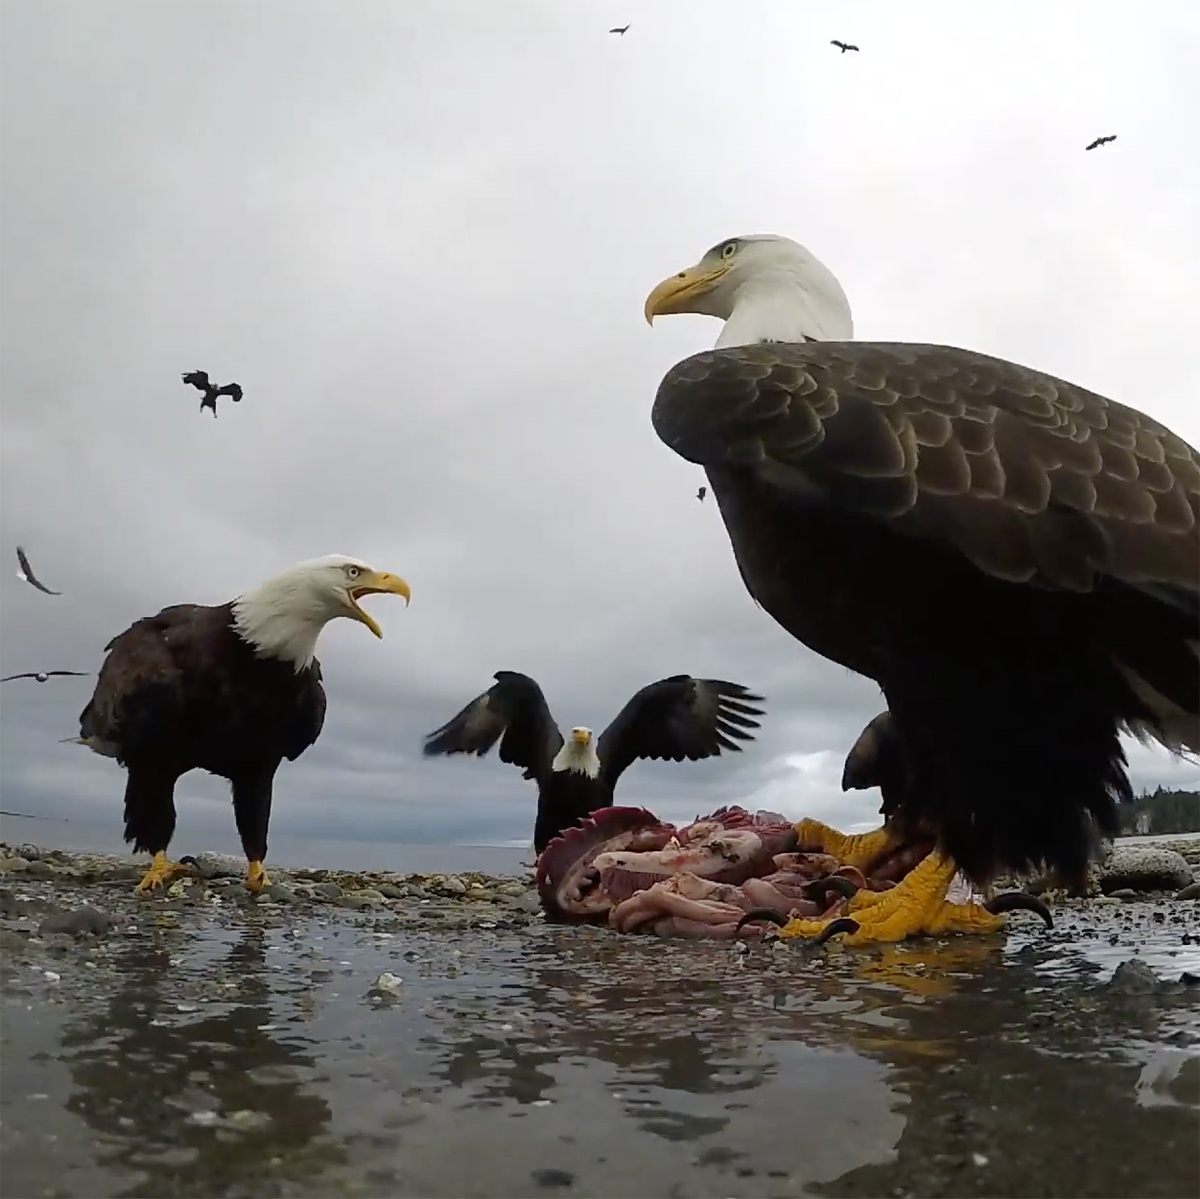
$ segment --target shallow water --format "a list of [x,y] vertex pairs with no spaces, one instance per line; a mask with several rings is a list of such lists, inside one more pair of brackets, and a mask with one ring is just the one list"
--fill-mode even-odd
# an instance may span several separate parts
[[[0,1139],[5,1194],[40,1195],[789,1196],[793,1195],[1194,1196],[1200,1192],[1200,988],[1179,986],[1153,995],[1121,995],[1107,982],[1114,966],[1137,952],[1166,979],[1200,968],[1198,905],[1110,904],[1061,914],[1049,935],[1020,915],[1009,938],[930,942],[863,952],[677,943],[541,925],[513,933],[479,927],[459,936],[425,931],[401,917],[258,907],[173,910],[154,902],[135,903],[121,887],[108,905],[119,925],[105,940],[66,948],[55,958],[5,942]],[[367,989],[384,969],[404,979],[397,999],[370,999]]]

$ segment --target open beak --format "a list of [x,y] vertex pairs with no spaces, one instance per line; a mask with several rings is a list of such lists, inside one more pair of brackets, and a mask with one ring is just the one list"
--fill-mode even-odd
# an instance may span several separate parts
[[652,325],[655,316],[688,312],[688,302],[705,293],[725,275],[729,268],[727,262],[714,267],[697,265],[664,279],[650,293],[645,302],[644,313],[647,322]]
[[385,572],[372,572],[361,575],[353,587],[347,589],[351,617],[366,625],[377,638],[382,638],[382,631],[374,619],[359,606],[358,599],[365,595],[385,593],[403,596],[407,607],[411,597],[407,583],[401,577]]

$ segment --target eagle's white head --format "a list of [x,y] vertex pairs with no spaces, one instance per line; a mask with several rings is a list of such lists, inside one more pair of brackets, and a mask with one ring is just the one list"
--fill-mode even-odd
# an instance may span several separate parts
[[715,344],[716,348],[767,341],[852,340],[853,324],[848,298],[834,275],[802,245],[779,235],[760,234],[728,238],[707,251],[698,263],[662,280],[645,300],[644,314],[651,325],[655,316],[680,313],[695,313],[723,319],[726,324]]
[[233,625],[238,634],[253,646],[259,657],[276,657],[293,663],[297,672],[311,664],[320,632],[331,619],[344,616],[365,624],[378,638],[383,636],[378,624],[356,602],[363,596],[375,593],[403,595],[407,605],[411,597],[407,582],[393,574],[377,571],[362,560],[342,555],[330,555],[299,563],[233,600]]
[[556,772],[571,771],[583,774],[594,780],[599,774],[600,764],[592,732],[589,728],[578,726],[571,730],[571,736],[564,743],[552,762],[551,769]]

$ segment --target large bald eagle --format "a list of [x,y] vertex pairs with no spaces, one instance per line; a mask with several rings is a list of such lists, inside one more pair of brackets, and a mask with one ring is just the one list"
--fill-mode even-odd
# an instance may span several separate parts
[[[937,849],[893,892],[855,900],[858,929],[848,942],[890,941],[921,932],[994,930],[999,921],[978,907],[943,902],[957,864],[978,885],[1002,871],[1049,867],[1078,879],[1098,838],[1118,832],[1117,802],[1132,798],[1119,731],[1154,740],[1176,753],[1200,750],[1200,454],[1163,425],[1140,412],[1038,371],[971,351],[934,345],[855,342],[848,300],[833,275],[797,243],[775,236],[732,237],[654,288],[645,303],[645,316],[696,311],[726,321],[715,349],[678,362],[658,387],[652,418],[659,437],[679,455],[704,467],[749,593],[790,633],[814,651],[879,683],[890,709],[889,752],[904,755],[899,823],[935,832]],[[854,860],[879,853],[889,838],[884,830],[854,838],[806,820],[798,826],[802,842]],[[819,936],[819,923],[792,921],[790,935]]]
[[425,739],[425,755],[471,753],[482,757],[500,739],[500,761],[518,766],[539,787],[533,850],[539,855],[553,838],[597,809],[612,806],[615,787],[623,771],[637,759],[698,760],[720,755],[722,750],[741,751],[738,740],[752,740],[761,698],[739,684],[684,675],[671,676],[642,688],[625,705],[596,742],[589,727],[573,727],[570,741],[565,741],[536,681],[520,672],[497,671],[495,684]]
[[177,822],[173,791],[178,777],[195,768],[229,779],[236,822],[248,863],[246,886],[255,893],[268,883],[264,867],[274,774],[283,759],[294,760],[319,738],[327,706],[315,646],[324,624],[338,616],[358,620],[381,638],[380,626],[357,603],[366,594],[389,593],[411,598],[406,582],[353,558],[334,555],[300,563],[229,602],[217,606],[175,605],[140,620],[109,642],[92,698],[80,716],[80,743],[126,766],[125,840],[154,858],[136,890],[142,892],[161,886],[183,867],[165,857]]

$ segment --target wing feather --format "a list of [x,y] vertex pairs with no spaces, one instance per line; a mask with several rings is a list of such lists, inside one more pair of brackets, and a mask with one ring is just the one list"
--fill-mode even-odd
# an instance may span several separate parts
[[768,343],[699,353],[672,368],[659,388],[652,419],[661,439],[688,460],[705,466],[747,468],[798,505],[833,506],[884,522],[907,535],[947,542],[982,569],[1000,578],[1071,590],[1090,590],[1102,573],[1147,590],[1196,593],[1200,569],[1200,453],[1158,422],[1129,407],[1030,368],[957,348],[931,345],[821,342],[796,344]]
[[532,678],[519,672],[499,671],[494,676],[497,682],[425,739],[424,752],[427,756],[466,753],[484,756],[500,738],[500,760],[520,767],[528,778],[539,778],[546,774],[563,741],[540,687]]
[[610,786],[614,786],[621,773],[636,759],[697,760],[719,755],[722,750],[741,751],[738,741],[754,740],[750,729],[757,729],[763,710],[753,705],[763,702],[762,697],[751,693],[742,685],[715,679],[696,679],[689,675],[675,675],[653,683],[636,692],[605,730],[597,745],[602,774]]

